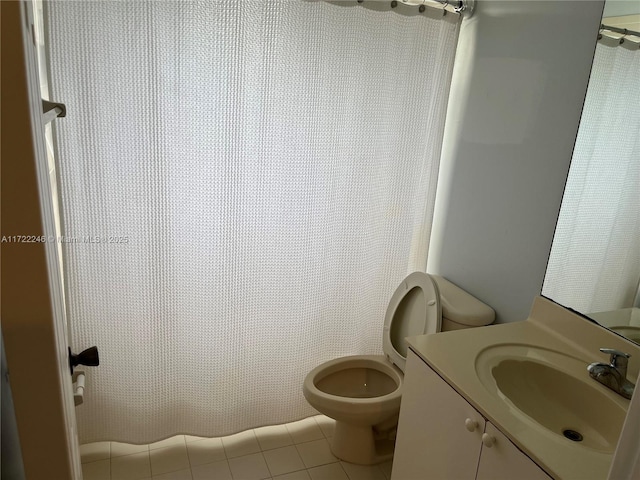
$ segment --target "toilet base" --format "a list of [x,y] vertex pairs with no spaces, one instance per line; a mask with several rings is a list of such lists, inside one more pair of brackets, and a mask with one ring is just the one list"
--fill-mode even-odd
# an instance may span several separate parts
[[350,424],[340,421],[336,421],[334,435],[329,441],[332,453],[340,459],[350,463],[365,465],[370,465],[380,463],[389,460],[393,457],[394,445],[395,441],[388,439],[380,439],[376,440],[374,436],[374,431],[372,426],[362,426]]

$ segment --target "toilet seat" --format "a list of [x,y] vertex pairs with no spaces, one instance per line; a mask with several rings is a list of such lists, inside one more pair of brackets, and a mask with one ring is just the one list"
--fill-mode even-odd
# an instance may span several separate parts
[[439,332],[441,328],[442,316],[439,291],[436,283],[428,274],[421,272],[413,272],[398,286],[390,301],[386,312],[383,330],[383,351],[388,360],[404,372],[408,347],[406,337]]
[[[325,413],[336,419],[346,403],[351,407],[357,407],[357,411],[351,412],[350,417],[378,415],[382,412],[381,406],[386,405],[390,408],[399,407],[403,382],[403,376],[401,372],[387,361],[383,355],[356,355],[352,356],[342,357],[325,362],[314,369],[308,374],[304,381],[303,390],[305,397],[312,394]],[[352,377],[350,383],[358,382],[360,378],[351,376],[357,370],[361,370],[365,374],[378,374],[373,378],[369,378],[367,382],[377,383],[381,380],[385,383],[392,383],[379,389],[378,385],[373,386],[379,392],[364,396],[350,396],[348,392],[354,387],[346,382],[340,382],[340,377],[344,375]],[[324,384],[326,379],[335,376],[337,381],[334,389]],[[342,389],[342,393],[338,393],[337,389]]]

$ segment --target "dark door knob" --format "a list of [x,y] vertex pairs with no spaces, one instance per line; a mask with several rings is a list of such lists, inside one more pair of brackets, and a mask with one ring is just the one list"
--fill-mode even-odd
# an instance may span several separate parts
[[69,362],[71,374],[73,374],[74,367],[79,365],[92,366],[99,366],[99,358],[97,346],[93,346],[83,351],[78,354],[73,354],[69,346]]

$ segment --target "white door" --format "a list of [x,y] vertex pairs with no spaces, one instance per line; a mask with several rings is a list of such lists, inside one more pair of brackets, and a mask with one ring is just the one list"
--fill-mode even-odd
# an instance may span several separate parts
[[411,351],[409,350],[405,372],[405,379],[391,480],[444,479],[471,480],[475,479],[482,444],[481,439],[485,424],[484,418],[429,367]]
[[528,457],[518,449],[515,445],[494,426],[490,422],[486,422],[485,433],[476,480],[510,480],[514,479],[523,480],[552,480],[549,476]]
[[1,2],[2,38],[2,328],[26,479],[82,479],[71,378],[68,363],[68,339],[65,321],[59,250],[53,237],[57,236],[52,197],[51,170],[47,162],[31,2]]

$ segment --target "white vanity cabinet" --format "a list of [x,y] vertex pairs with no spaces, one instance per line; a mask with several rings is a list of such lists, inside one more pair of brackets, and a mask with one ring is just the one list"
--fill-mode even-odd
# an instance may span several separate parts
[[476,480],[512,480],[516,478],[520,480],[550,480],[551,478],[527,456],[522,452],[490,422],[486,422],[485,432],[483,436],[483,445],[480,456]]
[[409,350],[405,372],[405,378],[391,480],[513,480],[550,480],[549,476],[514,445],[413,352]]

